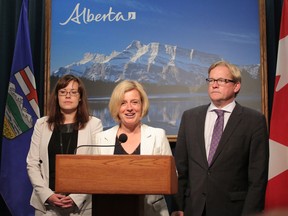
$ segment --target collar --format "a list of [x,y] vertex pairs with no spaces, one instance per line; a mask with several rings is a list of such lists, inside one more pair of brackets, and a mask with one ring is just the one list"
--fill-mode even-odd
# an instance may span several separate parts
[[[226,107],[221,108],[221,110],[224,110],[225,112],[232,113],[233,109],[235,108],[236,104],[235,100],[232,101],[232,102],[225,106]],[[211,112],[216,109],[218,109],[220,108],[218,108],[211,102],[208,108],[208,112]]]

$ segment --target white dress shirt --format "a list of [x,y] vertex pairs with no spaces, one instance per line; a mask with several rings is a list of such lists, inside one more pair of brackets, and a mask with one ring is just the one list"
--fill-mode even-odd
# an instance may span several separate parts
[[[211,142],[214,126],[215,123],[218,116],[217,115],[213,110],[218,109],[212,102],[211,103],[207,111],[205,122],[205,130],[204,134],[205,142],[206,154],[207,158],[208,158]],[[233,110],[236,105],[236,102],[234,101],[222,108],[225,112],[224,113],[224,123],[223,132],[231,114]]]

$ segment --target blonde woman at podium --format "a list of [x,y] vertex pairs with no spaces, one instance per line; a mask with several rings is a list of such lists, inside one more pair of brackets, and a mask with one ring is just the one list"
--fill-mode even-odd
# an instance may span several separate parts
[[[50,97],[49,106],[49,115],[38,119],[34,127],[34,131],[32,136],[30,148],[27,158],[27,168],[29,177],[33,187],[33,192],[31,198],[30,203],[35,209],[35,216],[45,215],[84,215],[91,216],[92,212],[91,195],[81,194],[61,194],[55,193],[55,158],[56,154],[73,154],[76,147],[81,144],[90,144],[95,142],[95,134],[103,130],[101,120],[89,115],[86,91],[81,80],[73,75],[66,75],[59,79]],[[84,154],[86,150],[82,147],[78,152]]]
[[[109,107],[110,113],[113,118],[118,124],[115,126],[105,131],[96,134],[96,144],[101,145],[115,145],[114,147],[106,148],[94,148],[94,154],[113,155],[172,155],[169,142],[163,129],[151,127],[141,122],[142,118],[147,115],[149,107],[149,103],[147,95],[143,87],[139,82],[130,80],[124,80],[115,87],[110,98]],[[168,216],[169,214],[166,202],[163,195],[146,195],[144,201],[144,216]]]

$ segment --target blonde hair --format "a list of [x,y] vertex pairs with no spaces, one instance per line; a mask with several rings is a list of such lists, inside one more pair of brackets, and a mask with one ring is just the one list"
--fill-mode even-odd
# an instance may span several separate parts
[[124,97],[124,94],[129,91],[136,89],[139,92],[142,106],[142,113],[141,117],[147,116],[149,107],[149,102],[148,97],[145,91],[143,86],[138,82],[133,80],[124,80],[117,84],[112,93],[111,96],[109,103],[109,110],[112,117],[115,121],[119,123],[120,121],[119,114],[119,110]]

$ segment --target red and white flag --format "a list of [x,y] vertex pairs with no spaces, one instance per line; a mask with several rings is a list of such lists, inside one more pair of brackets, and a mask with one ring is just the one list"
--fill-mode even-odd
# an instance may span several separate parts
[[266,200],[265,209],[288,208],[288,108],[287,104],[288,96],[288,29],[288,0],[284,0],[283,3],[281,23],[278,51],[275,84],[274,96],[270,126],[270,138],[269,142],[270,148],[269,177],[268,185],[266,195]]

